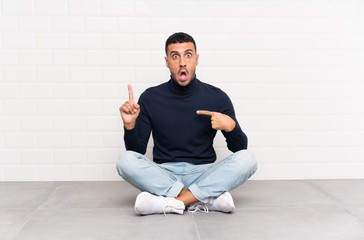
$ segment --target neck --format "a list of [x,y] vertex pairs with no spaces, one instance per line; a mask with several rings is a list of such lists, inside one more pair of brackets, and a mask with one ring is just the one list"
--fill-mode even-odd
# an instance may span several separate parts
[[196,86],[198,81],[195,74],[195,77],[191,80],[189,84],[185,86],[181,86],[177,83],[178,82],[171,77],[170,81],[169,79],[169,85],[172,91],[173,91],[180,94],[187,94],[192,92],[192,91]]

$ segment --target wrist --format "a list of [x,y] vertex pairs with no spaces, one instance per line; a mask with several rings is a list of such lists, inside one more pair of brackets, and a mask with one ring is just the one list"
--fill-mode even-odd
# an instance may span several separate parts
[[233,123],[228,126],[226,130],[226,132],[230,132],[234,130],[236,126],[236,124],[234,120]]
[[127,130],[133,130],[135,127],[135,123],[131,124],[125,124],[124,122],[124,128]]

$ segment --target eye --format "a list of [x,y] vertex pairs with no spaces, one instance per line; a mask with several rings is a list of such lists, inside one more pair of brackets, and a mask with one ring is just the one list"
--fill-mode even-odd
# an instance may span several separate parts
[[179,57],[177,56],[179,55],[176,54],[172,55],[173,60],[174,59],[177,59]]
[[186,56],[190,58],[191,56],[192,58],[192,54],[191,53],[187,53]]

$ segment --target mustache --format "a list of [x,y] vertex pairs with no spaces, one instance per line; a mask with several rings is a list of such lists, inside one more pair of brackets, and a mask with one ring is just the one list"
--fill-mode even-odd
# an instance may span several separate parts
[[178,72],[178,74],[182,73],[180,72],[184,70],[187,74],[189,73],[187,69],[185,68],[181,68]]

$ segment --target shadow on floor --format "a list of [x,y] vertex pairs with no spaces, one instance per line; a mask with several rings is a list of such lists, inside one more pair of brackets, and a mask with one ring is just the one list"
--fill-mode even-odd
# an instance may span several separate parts
[[251,240],[264,239],[294,240],[298,239],[307,240],[334,240],[364,240],[364,180],[313,180],[291,181],[260,181],[256,180],[248,182],[231,192],[236,206],[236,211],[230,215],[217,212],[203,213],[186,213],[182,216],[173,214],[163,215],[137,216],[134,212],[133,207],[136,196],[140,192],[124,181],[102,182],[0,182],[0,240],[63,240],[67,239],[98,240],[129,239],[174,239],[208,239],[247,239]]

